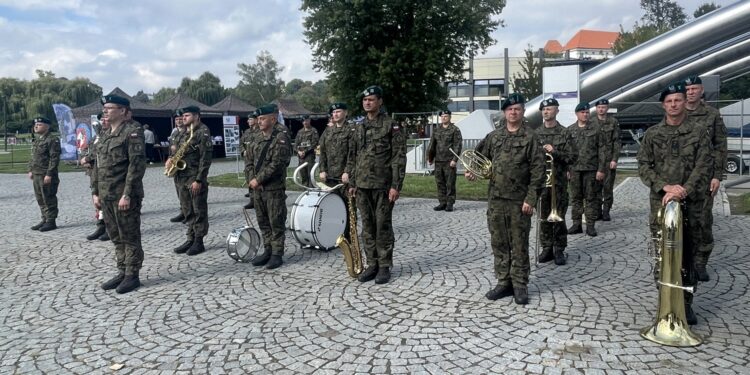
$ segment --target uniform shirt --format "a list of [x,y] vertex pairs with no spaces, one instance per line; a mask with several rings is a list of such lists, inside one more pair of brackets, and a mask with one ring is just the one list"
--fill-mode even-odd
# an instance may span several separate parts
[[348,173],[347,166],[349,151],[356,130],[354,126],[344,122],[341,126],[334,125],[325,129],[320,139],[320,152],[319,171],[328,173],[329,178],[340,178],[343,173]]
[[680,126],[672,126],[666,125],[665,120],[650,128],[646,132],[637,155],[640,176],[644,184],[650,188],[650,195],[652,199],[661,199],[665,193],[662,188],[667,185],[682,185],[688,192],[688,200],[695,201],[704,199],[711,173],[712,159],[708,138],[704,129],[689,117]]
[[[183,157],[186,164],[185,170],[177,171],[176,177],[188,178],[192,181],[202,183],[207,182],[208,173],[212,160],[212,153],[213,147],[209,128],[202,122],[197,125],[193,126],[193,135]],[[190,137],[190,129],[187,129],[177,148],[179,149]]]
[[556,180],[562,182],[567,181],[567,172],[572,164],[577,160],[578,152],[573,141],[568,128],[563,127],[560,123],[556,121],[556,125],[551,128],[546,128],[543,123],[535,132],[538,137],[541,153],[547,153],[541,146],[547,144],[551,144],[555,150],[551,154],[553,158],[554,167],[556,174]]
[[190,135],[189,134],[189,132],[185,131],[183,126],[182,130],[179,129],[181,128],[174,128],[177,129],[173,134],[170,140],[170,145],[175,147],[173,151],[171,146],[170,148],[170,153],[169,151],[170,156],[174,155],[180,143],[185,139],[186,139],[186,134]]
[[577,121],[568,127],[568,129],[578,152],[577,160],[571,166],[571,171],[592,171],[605,172],[605,171],[610,160],[609,155],[610,149],[606,143],[604,136],[596,124],[588,122],[585,127],[579,127]]
[[591,123],[599,127],[602,133],[603,141],[608,148],[606,155],[608,165],[610,161],[618,162],[621,147],[620,130],[619,122],[612,115],[606,115],[605,120],[599,120],[598,116],[594,116]]
[[443,162],[458,161],[458,158],[449,150],[452,149],[456,154],[460,155],[462,150],[462,135],[460,129],[452,123],[449,123],[447,127],[445,127],[441,124],[436,127],[431,136],[428,148],[428,159],[432,159],[436,162]]
[[[286,133],[274,129],[271,134],[266,135],[259,131],[248,150],[252,164],[248,169],[248,180],[256,179],[259,184],[263,187],[263,190],[278,190],[285,189],[286,185],[286,170],[291,158],[291,148],[289,147],[290,141]],[[262,156],[264,147],[268,147],[266,154]]]
[[535,206],[537,198],[537,191],[544,185],[545,173],[545,164],[543,154],[539,149],[539,140],[535,133],[525,125],[521,125],[517,131],[513,132],[508,131],[505,120],[502,120],[496,129],[491,132],[477,145],[475,150],[492,161],[492,172],[489,183],[488,192],[489,199],[522,200],[526,203]]
[[253,126],[244,131],[240,139],[240,147],[243,158],[245,163],[245,167],[247,168],[252,165],[252,161],[250,158],[250,154],[248,150],[252,145],[254,141],[254,137],[260,132],[257,125],[253,125]]
[[318,132],[315,128],[311,127],[307,129],[303,127],[303,128],[299,130],[295,138],[295,147],[298,152],[305,152],[304,157],[306,157],[313,153],[318,144],[319,138]]
[[142,198],[144,194],[143,190],[142,179],[145,173],[146,165],[144,150],[144,139],[142,127],[138,122],[131,120],[126,120],[115,130],[110,129],[102,132],[96,143],[96,171],[93,175],[95,181],[92,185],[92,193],[104,200],[119,200],[124,194],[133,198]]
[[384,113],[378,113],[374,119],[365,118],[362,124],[357,126],[350,151],[347,169],[350,171],[350,183],[356,187],[370,189],[387,189],[392,188],[400,191],[404,180],[406,164],[406,139],[399,124],[391,119]]
[[727,143],[727,130],[719,111],[716,109],[702,102],[693,110],[687,110],[688,116],[694,120],[706,130],[712,152],[713,162],[711,174],[712,179],[722,180],[724,169],[727,163],[728,146]]
[[57,176],[58,172],[58,168],[60,161],[61,148],[59,138],[53,135],[48,131],[46,134],[39,136],[34,140],[31,153],[31,157],[28,164],[28,171],[35,175],[44,175],[52,177]]

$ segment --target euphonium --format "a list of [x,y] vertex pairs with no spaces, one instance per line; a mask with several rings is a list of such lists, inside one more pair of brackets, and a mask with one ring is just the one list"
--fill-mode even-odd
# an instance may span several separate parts
[[556,189],[555,187],[557,183],[556,178],[556,171],[554,161],[554,157],[549,153],[545,153],[547,167],[546,172],[546,178],[545,187],[550,189],[550,199],[551,209],[549,214],[546,220],[548,222],[562,222],[563,218],[559,214],[557,208],[557,204]]
[[492,162],[485,156],[474,150],[464,150],[460,156],[450,148],[449,149],[460,161],[466,170],[478,177],[485,179],[489,179],[492,174]]
[[683,229],[683,216],[679,202],[671,201],[659,212],[658,222],[659,226],[659,232],[656,239],[658,243],[656,258],[658,263],[659,275],[658,285],[659,291],[658,308],[654,323],[640,331],[641,336],[651,341],[664,345],[682,347],[696,346],[702,344],[702,338],[691,331],[686,320],[684,297],[684,291],[694,293],[694,287],[686,287],[682,285]]
[[342,249],[348,273],[352,278],[356,278],[363,270],[363,261],[361,251],[359,244],[357,226],[357,220],[353,197],[349,195],[348,199],[349,219],[349,231],[351,242],[347,241],[343,234],[337,238],[336,245]]
[[170,166],[165,166],[164,174],[168,177],[172,177],[176,174],[178,170],[184,170],[186,167],[186,163],[183,159],[184,155],[188,148],[193,137],[194,133],[193,127],[191,125],[190,130],[190,135],[188,139],[184,141],[179,148],[171,158],[171,162]]

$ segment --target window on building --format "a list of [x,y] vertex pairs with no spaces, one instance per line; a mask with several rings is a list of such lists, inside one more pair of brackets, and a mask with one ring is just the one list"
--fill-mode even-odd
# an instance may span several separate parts
[[504,80],[489,80],[489,95],[487,96],[493,96],[498,97],[505,93]]
[[466,82],[450,82],[446,84],[448,89],[449,98],[462,97],[470,97],[469,84]]
[[474,101],[474,104],[475,110],[482,109],[495,110],[499,110],[500,108],[500,101],[498,100],[476,100],[478,101]]
[[469,110],[469,101],[454,101],[448,104],[448,109],[453,112],[468,112]]

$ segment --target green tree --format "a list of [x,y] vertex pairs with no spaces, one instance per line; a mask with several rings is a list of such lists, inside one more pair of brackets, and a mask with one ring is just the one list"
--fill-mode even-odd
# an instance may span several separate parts
[[711,2],[709,3],[705,3],[701,5],[695,10],[693,14],[696,19],[704,15],[720,8],[721,6],[714,3],[715,2]]
[[293,95],[298,92],[298,91],[304,87],[313,85],[312,84],[312,82],[303,80],[298,78],[295,78],[288,82],[285,87],[284,92],[287,95]]
[[521,72],[513,74],[513,82],[514,90],[521,93],[526,98],[533,98],[542,94],[542,74],[543,62],[539,59],[535,57],[535,51],[530,43],[525,51],[525,56],[524,60],[520,62]]
[[148,103],[150,102],[150,99],[148,95],[143,90],[139,90],[136,95],[133,96],[133,99],[137,100],[141,102]]
[[241,78],[234,91],[235,94],[249,103],[257,107],[271,102],[281,96],[285,87],[284,81],[279,76],[283,70],[268,51],[261,51],[256,58],[256,63],[252,64],[246,64],[242,63],[238,64],[238,73]]
[[177,94],[177,89],[173,88],[163,87],[154,94],[151,103],[155,105],[159,105],[165,102]]
[[192,98],[200,102],[210,106],[215,104],[222,100],[226,95],[226,90],[221,84],[220,79],[215,75],[207,71],[196,79],[192,79],[188,77],[183,78],[178,91],[183,93]]
[[720,100],[743,100],[750,97],[750,75],[746,75],[741,77],[731,80],[727,82],[723,82],[720,89]]
[[655,27],[662,32],[670,30],[683,24],[688,20],[683,8],[674,1],[670,0],[640,0],[641,7],[645,12],[641,19],[644,25]]
[[626,51],[657,36],[661,33],[656,27],[648,25],[641,25],[637,21],[631,31],[625,31],[621,24],[620,29],[620,34],[613,44],[613,51],[616,55]]
[[503,23],[496,18],[506,4],[505,0],[432,1],[414,0],[380,0],[375,7],[372,2],[357,0],[303,0],[301,10],[308,14],[304,21],[306,39],[313,49],[314,67],[328,74],[330,91],[337,100],[347,102],[355,108],[359,100],[358,94],[369,85],[378,84],[384,89],[384,100],[389,110],[395,112],[430,111],[443,107],[448,96],[443,82],[462,79],[466,61],[470,55],[484,50],[495,42],[490,34]]

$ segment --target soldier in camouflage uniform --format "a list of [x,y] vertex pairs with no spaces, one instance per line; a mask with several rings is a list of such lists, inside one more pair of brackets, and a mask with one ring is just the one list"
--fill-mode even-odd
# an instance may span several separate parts
[[[704,127],[686,115],[686,90],[682,81],[667,87],[662,93],[660,99],[667,115],[660,123],[648,129],[642,142],[637,157],[641,180],[650,190],[650,216],[649,221],[652,238],[660,230],[656,214],[671,200],[683,202],[683,216],[687,222],[683,230],[682,259],[683,276],[681,285],[694,287],[697,283],[693,259],[701,243],[703,220],[703,209],[709,182],[712,175],[712,160],[709,140]],[[696,324],[697,319],[692,309],[693,293],[685,292],[685,308],[686,316],[688,324]]]
[[115,246],[118,274],[100,286],[105,290],[116,289],[117,293],[126,293],[140,287],[139,270],[141,269],[144,255],[141,242],[140,217],[144,193],[142,181],[146,169],[145,148],[143,129],[139,123],[130,119],[130,104],[128,99],[113,95],[109,95],[102,98],[104,118],[109,124],[110,129],[102,133],[96,144],[96,170],[92,191],[94,205],[104,211],[104,218],[107,230]]
[[[555,119],[559,111],[559,104],[555,98],[544,99],[540,104],[540,108],[543,118],[543,124],[536,131],[541,147],[541,152],[550,154],[553,158],[555,174],[555,187],[543,188],[540,197],[540,203],[541,211],[538,217],[542,219],[539,226],[540,233],[539,237],[542,250],[538,261],[544,263],[554,259],[556,265],[563,265],[567,262],[564,253],[567,244],[567,231],[565,221],[565,217],[568,205],[568,183],[567,172],[576,159],[578,152],[567,129]],[[551,188],[555,188],[556,200],[556,207],[558,214],[563,220],[559,222],[546,222],[552,208],[551,195]]]
[[[181,141],[186,138],[186,128],[182,116],[183,114],[181,109],[176,109],[174,118],[176,130],[170,139],[169,157],[172,157],[177,150],[177,148]],[[176,192],[180,206],[180,212],[177,216],[170,218],[170,222],[181,222],[186,223],[186,219],[188,211],[188,204],[181,199],[180,198],[180,180],[175,176],[173,180],[175,186]]]
[[[102,118],[102,114],[99,114],[96,121],[92,123],[92,127],[95,133],[93,140],[87,145],[83,146],[80,155],[80,164],[85,170],[85,174],[90,178],[90,189],[95,181],[94,173],[96,173],[96,156],[95,149],[102,132],[110,129],[109,127]],[[96,212],[96,216],[98,219],[96,225],[96,230],[85,238],[90,241],[97,239],[109,240],[109,237],[106,233],[106,226],[103,217],[103,212],[97,208]]]
[[290,141],[286,133],[277,129],[277,119],[272,106],[267,105],[257,109],[259,133],[253,138],[253,142],[247,150],[253,166],[249,169],[249,186],[254,190],[256,218],[263,237],[264,247],[264,252],[253,260],[252,264],[257,267],[266,265],[266,269],[274,269],[280,267],[283,263],[285,233],[287,213],[286,204],[286,173],[291,157]]
[[355,127],[346,122],[347,112],[347,107],[345,103],[335,103],[330,106],[329,111],[332,117],[332,126],[327,127],[320,138],[320,143],[319,180],[332,187],[339,183],[349,183],[349,174],[347,169],[347,164],[349,153],[349,148],[356,130]]
[[582,233],[582,216],[585,204],[586,228],[586,234],[593,237],[597,235],[594,222],[598,219],[601,207],[600,196],[601,184],[605,176],[606,164],[609,159],[607,155],[609,148],[604,140],[604,136],[598,127],[589,121],[590,107],[587,102],[581,102],[575,108],[577,122],[569,126],[568,130],[572,137],[578,152],[576,162],[570,166],[570,200],[572,207],[572,225],[568,230],[568,234]]
[[58,168],[60,160],[61,148],[59,138],[50,133],[51,120],[41,116],[34,119],[34,131],[37,136],[33,143],[31,155],[28,165],[28,176],[33,182],[33,186],[37,202],[41,212],[41,222],[31,227],[32,230],[47,231],[56,229],[56,219],[58,215],[58,202],[56,196],[59,184]]
[[303,116],[303,128],[299,130],[295,138],[295,143],[299,164],[300,165],[306,162],[307,166],[299,172],[305,185],[310,187],[314,186],[311,180],[310,172],[315,163],[315,150],[318,145],[319,137],[317,130],[311,126],[311,121],[308,115]]
[[[259,132],[258,127],[256,123],[257,119],[257,112],[253,112],[248,118],[248,129],[241,135],[240,144],[241,151],[244,161],[244,165],[245,183],[248,184],[250,180],[249,177],[250,169],[254,167],[253,162],[250,158],[250,154],[248,150],[254,142],[254,138]],[[245,195],[250,198],[249,202],[243,207],[246,209],[254,209],[254,196],[253,189],[248,186],[248,194]]]
[[[185,136],[177,146],[178,150],[189,139],[189,145],[182,159],[185,163],[185,169],[176,172],[175,179],[180,187],[180,199],[187,209],[186,219],[188,225],[186,242],[174,249],[175,254],[186,253],[190,256],[199,254],[205,251],[203,239],[207,234],[209,229],[207,200],[208,192],[208,173],[212,160],[212,146],[210,130],[200,119],[200,109],[194,105],[182,108],[184,124],[187,128]],[[166,161],[168,166],[172,165],[172,157]],[[190,136],[191,130],[193,134],[191,140]]]
[[607,165],[605,169],[605,177],[601,188],[602,196],[601,221],[611,221],[610,212],[613,202],[613,193],[617,164],[621,147],[620,130],[619,122],[612,116],[607,114],[609,107],[609,103],[608,99],[601,99],[595,102],[596,112],[596,117],[590,122],[599,127],[602,134],[604,143],[607,145],[608,149],[606,153],[607,159]]
[[461,155],[462,147],[462,137],[460,129],[451,122],[451,113],[448,109],[439,113],[441,124],[435,128],[431,136],[428,148],[428,164],[435,164],[435,179],[437,186],[439,205],[433,208],[436,212],[444,210],[449,212],[453,212],[456,195],[456,165],[458,158],[455,154]]
[[380,111],[383,105],[383,90],[377,86],[369,86],[362,94],[362,103],[366,116],[362,125],[357,126],[350,151],[347,169],[350,171],[350,194],[357,194],[357,207],[361,215],[362,227],[362,242],[368,266],[358,277],[359,282],[366,282],[374,279],[377,284],[387,283],[391,276],[390,272],[393,262],[394,234],[392,224],[392,211],[404,181],[406,165],[406,138],[399,124]]
[[[528,248],[531,216],[538,197],[537,193],[544,183],[544,158],[539,145],[539,140],[535,133],[522,122],[525,102],[524,96],[512,92],[503,102],[501,106],[505,116],[496,126],[496,130],[489,133],[476,147],[476,151],[491,160],[492,168],[488,191],[488,201],[487,220],[494,260],[494,270],[498,281],[496,286],[484,295],[491,301],[513,295],[516,303],[521,305],[528,304],[528,286],[530,267]],[[466,179],[473,180],[477,177],[467,170],[465,173]]]
[[702,242],[695,255],[695,264],[697,275],[699,281],[709,281],[709,276],[706,269],[708,260],[713,250],[713,235],[712,231],[713,221],[713,214],[712,210],[714,198],[719,189],[727,159],[728,150],[727,141],[727,130],[719,111],[712,107],[707,105],[701,100],[704,90],[700,77],[692,76],[685,80],[687,95],[686,109],[689,117],[705,129],[708,135],[713,161],[709,188],[705,193],[702,224]]

